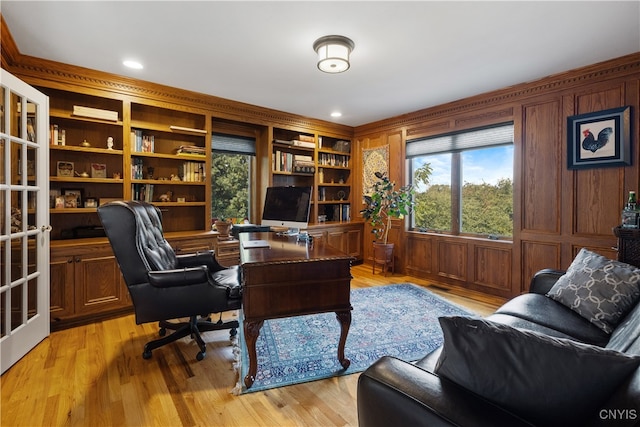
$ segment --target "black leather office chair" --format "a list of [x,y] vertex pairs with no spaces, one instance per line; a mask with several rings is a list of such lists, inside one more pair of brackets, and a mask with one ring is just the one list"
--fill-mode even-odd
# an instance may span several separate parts
[[[200,349],[196,356],[196,360],[202,360],[206,353],[206,346],[199,332],[228,329],[232,337],[236,335],[239,324],[237,320],[222,322],[222,312],[241,308],[242,290],[237,267],[226,268],[217,263],[212,250],[193,254],[177,255],[163,236],[161,212],[149,203],[134,201],[115,201],[99,207],[98,213],[132,298],[137,324],[159,321],[161,338],[149,342],[144,346],[143,358],[150,359],[152,350],[188,335],[196,341]],[[220,319],[213,323],[209,317],[210,313],[220,313]],[[173,322],[169,320],[189,317],[189,321]],[[176,331],[165,337],[167,329]]]

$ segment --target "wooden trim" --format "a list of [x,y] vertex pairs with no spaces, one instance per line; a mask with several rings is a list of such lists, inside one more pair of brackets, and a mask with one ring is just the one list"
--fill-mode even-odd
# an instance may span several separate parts
[[353,135],[353,127],[266,108],[218,97],[139,80],[117,75],[20,54],[8,28],[3,18],[1,35],[2,51],[2,66],[8,71],[32,85],[51,87],[59,87],[67,89],[69,84],[76,90],[80,88],[99,90],[156,101],[182,105],[210,112],[214,117],[239,121],[247,123],[285,127],[297,127],[325,134],[332,133],[345,137]]
[[640,73],[640,52],[614,59],[552,75],[533,82],[527,82],[506,88],[477,95],[434,107],[424,109],[356,127],[355,135],[364,135],[394,129],[401,127],[420,126],[421,123],[449,117],[466,111],[491,109],[493,105],[509,102],[514,99],[522,102],[526,99],[558,89],[565,90],[602,80],[611,75],[618,77]]

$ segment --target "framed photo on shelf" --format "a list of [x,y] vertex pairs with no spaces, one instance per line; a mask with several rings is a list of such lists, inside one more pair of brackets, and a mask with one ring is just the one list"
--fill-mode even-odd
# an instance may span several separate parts
[[64,208],[79,208],[83,206],[83,189],[62,189],[61,192],[64,199]]
[[98,163],[91,163],[91,177],[94,178],[106,178],[107,176],[106,164]]
[[568,169],[580,169],[631,165],[631,134],[630,129],[631,117],[631,106],[627,106],[619,108],[611,109],[592,113],[571,116],[567,118],[568,140]]
[[74,175],[74,164],[73,162],[63,161],[57,161],[57,168],[56,168],[58,177],[73,177]]

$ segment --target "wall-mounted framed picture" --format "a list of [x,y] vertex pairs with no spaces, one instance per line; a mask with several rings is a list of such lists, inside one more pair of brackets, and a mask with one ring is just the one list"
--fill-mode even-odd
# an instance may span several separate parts
[[82,202],[83,202],[83,189],[64,189],[64,187],[61,191],[64,199],[64,208],[79,208],[83,206]]
[[631,106],[623,107],[567,117],[568,139],[568,169],[581,169],[631,165]]

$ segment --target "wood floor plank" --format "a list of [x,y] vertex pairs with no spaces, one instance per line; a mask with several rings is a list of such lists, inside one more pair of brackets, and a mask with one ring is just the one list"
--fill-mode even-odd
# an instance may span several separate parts
[[[154,351],[151,360],[142,359],[142,349],[146,342],[157,337],[158,332],[156,324],[136,325],[134,315],[129,315],[93,324],[55,332],[0,377],[0,424],[4,427],[71,426],[279,426],[357,426],[357,410],[356,403],[358,374],[349,375],[237,396],[230,393],[239,378],[233,366],[235,358],[228,330],[204,333],[208,353],[202,362],[195,361],[197,347],[188,337]],[[370,265],[353,266],[352,289],[410,282],[424,287],[452,302],[481,315],[488,315],[505,301],[499,298],[440,285],[435,287],[428,281],[398,274],[372,275]],[[237,311],[224,314],[224,319],[237,318]]]

